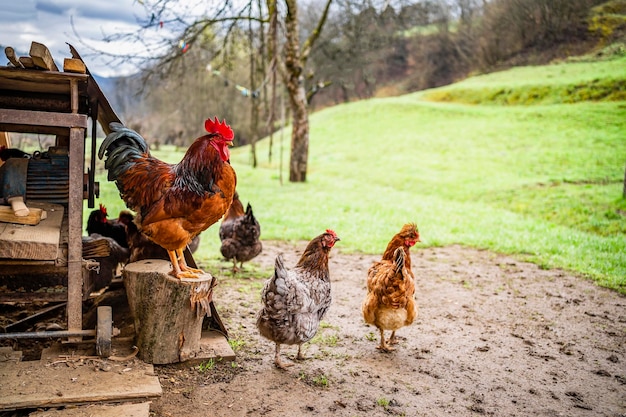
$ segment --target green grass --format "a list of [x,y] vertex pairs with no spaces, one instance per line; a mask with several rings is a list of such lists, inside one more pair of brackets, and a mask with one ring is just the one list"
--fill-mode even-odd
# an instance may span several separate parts
[[496,73],[472,77],[453,85],[430,90],[423,95],[425,99],[442,102],[457,102],[469,104],[525,105],[534,104],[550,104],[573,103],[589,101],[626,101],[626,56],[619,55],[610,60],[593,62],[571,62],[545,66],[518,67]]
[[[243,203],[250,201],[262,226],[262,240],[306,241],[332,227],[341,238],[336,250],[351,253],[381,253],[392,235],[406,222],[417,222],[423,242],[415,248],[459,244],[515,255],[548,268],[564,268],[626,294],[626,202],[621,198],[626,156],[626,101],[584,101],[573,104],[537,104],[530,106],[473,105],[425,100],[432,90],[399,97],[369,100],[332,107],[312,115],[307,183],[288,183],[290,132],[282,135],[283,163],[280,167],[281,134],[274,135],[273,161],[268,160],[268,140],[257,143],[258,168],[250,167],[249,147],[233,148],[231,161],[238,175],[238,189]],[[527,67],[479,77],[449,87],[450,91],[465,85],[523,89],[549,77],[541,85],[568,85],[595,79],[626,80],[626,62],[622,58],[605,67],[596,63],[574,63],[543,67]],[[206,231],[196,258],[200,264],[219,261],[218,224]],[[114,187],[99,176],[102,198],[112,214],[124,207]],[[153,154],[173,163],[183,155],[169,147]],[[279,183],[281,169],[283,184]]]

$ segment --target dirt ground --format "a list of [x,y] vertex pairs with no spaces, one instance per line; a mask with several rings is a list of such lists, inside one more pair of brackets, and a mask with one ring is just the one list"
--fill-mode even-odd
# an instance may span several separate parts
[[[542,270],[538,266],[494,253],[457,246],[412,250],[420,317],[412,326],[397,331],[402,340],[393,353],[383,353],[376,349],[379,331],[363,322],[360,306],[365,294],[366,270],[378,256],[341,254],[340,242],[332,252],[330,264],[333,303],[316,338],[303,349],[308,359],[282,371],[273,366],[274,344],[260,337],[254,325],[262,279],[231,278],[223,278],[216,289],[214,301],[236,347],[237,360],[199,370],[180,365],[156,367],[165,393],[150,407],[155,417],[195,416],[446,416],[626,416],[626,298],[561,270]],[[294,265],[307,242],[292,247],[284,243],[264,242],[264,251],[254,262],[271,269],[277,252],[285,253],[287,265]],[[297,347],[283,347],[283,355],[293,362]]]
[[[342,254],[340,241],[332,252],[330,263],[333,303],[315,339],[302,347],[307,360],[295,363],[296,347],[283,346],[283,360],[295,364],[286,370],[275,369],[273,362],[274,344],[260,337],[255,326],[255,316],[260,304],[260,290],[265,278],[250,278],[245,269],[235,277],[221,277],[214,294],[214,302],[227,329],[238,359],[232,362],[224,360],[193,367],[187,364],[155,366],[164,394],[149,406],[153,417],[318,416],[556,416],[626,416],[626,297],[560,270],[546,270],[510,257],[459,246],[411,249],[419,313],[415,323],[398,331],[400,342],[393,353],[383,353],[376,349],[380,337],[376,329],[363,323],[360,306],[365,294],[366,269],[380,256]],[[264,252],[252,262],[271,273],[276,255],[283,252],[288,266],[293,266],[306,245],[264,241]],[[4,416],[22,416],[18,413],[0,414]]]

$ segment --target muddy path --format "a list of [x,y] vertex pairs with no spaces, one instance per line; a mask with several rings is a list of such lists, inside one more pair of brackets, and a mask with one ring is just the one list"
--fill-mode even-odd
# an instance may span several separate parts
[[[333,303],[316,338],[303,349],[307,358],[284,371],[273,367],[274,344],[259,336],[254,325],[263,279],[240,277],[221,279],[213,298],[236,346],[237,361],[219,361],[200,370],[183,364],[156,367],[164,392],[151,406],[151,414],[164,417],[193,416],[471,416],[598,416],[617,417],[626,415],[626,297],[560,270],[542,270],[538,266],[486,251],[453,246],[444,248],[412,249],[419,317],[414,324],[398,331],[401,341],[393,353],[377,351],[378,331],[362,321],[360,306],[364,296],[366,271],[376,256],[342,254],[339,246],[330,257]],[[288,266],[294,265],[306,242],[294,246],[279,242],[264,242],[264,252],[253,262],[272,269],[276,253],[283,252]],[[293,361],[297,348],[282,347],[286,361]]]

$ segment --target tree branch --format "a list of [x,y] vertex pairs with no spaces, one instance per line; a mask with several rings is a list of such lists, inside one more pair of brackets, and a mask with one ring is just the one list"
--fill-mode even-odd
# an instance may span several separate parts
[[313,46],[319,37],[322,31],[322,29],[326,21],[332,0],[327,0],[323,13],[319,20],[316,28],[305,42],[302,48],[301,55],[301,59],[303,66],[305,65],[310,53]]

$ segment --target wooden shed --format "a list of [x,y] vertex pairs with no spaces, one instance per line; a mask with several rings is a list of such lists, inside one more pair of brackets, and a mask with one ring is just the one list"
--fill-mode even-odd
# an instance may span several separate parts
[[[74,48],[69,44],[70,56],[65,59],[63,69],[58,69],[45,45],[33,42],[28,57],[16,57],[12,48],[7,47],[5,52],[10,64],[0,67],[0,123],[1,141],[10,148],[10,135],[24,133],[52,135],[55,144],[29,159],[26,189],[26,204],[34,210],[41,209],[46,216],[45,220],[36,219],[25,227],[23,219],[0,222],[0,275],[9,291],[0,292],[0,302],[66,301],[67,329],[51,332],[50,336],[64,338],[70,342],[80,342],[84,336],[94,336],[95,330],[83,329],[82,303],[96,286],[89,264],[83,258],[82,228],[83,222],[83,202],[87,198],[89,207],[93,207],[98,188],[94,180],[97,123],[107,134],[109,122],[120,121],[95,80]],[[28,285],[30,279],[45,275],[56,291],[38,291]],[[87,166],[85,152],[87,141],[91,141],[91,166]],[[21,334],[14,336],[25,337],[30,335]],[[1,337],[11,337],[5,333]],[[90,127],[91,137],[87,136]]]

